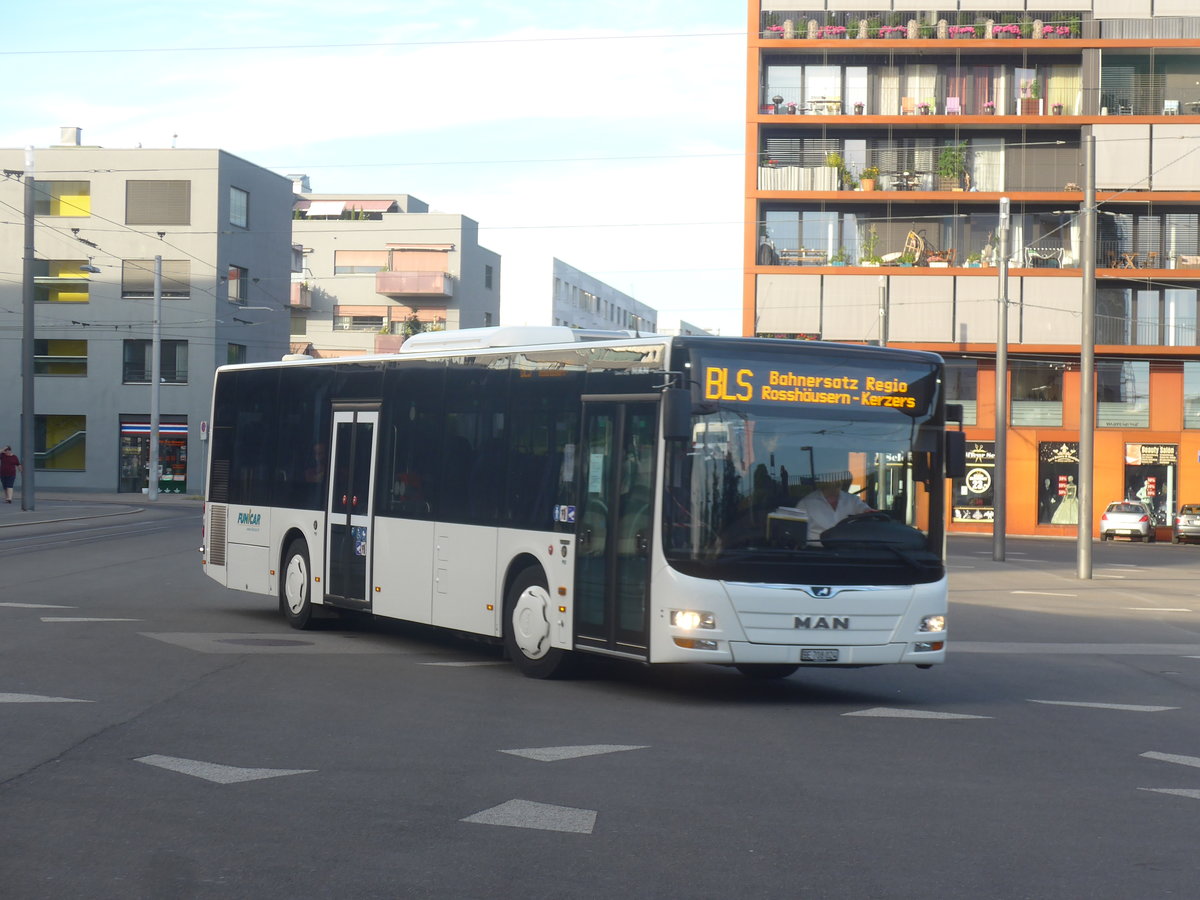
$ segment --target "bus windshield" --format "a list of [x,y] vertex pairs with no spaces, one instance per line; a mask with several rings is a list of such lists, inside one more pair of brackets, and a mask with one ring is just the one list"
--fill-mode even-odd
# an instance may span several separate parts
[[693,405],[691,441],[673,441],[668,449],[664,511],[664,551],[669,562],[686,573],[724,579],[786,583],[927,582],[941,578],[943,480],[941,476],[940,429],[930,422],[936,399],[937,368],[908,360],[860,365],[851,353],[833,351],[802,358],[777,359],[762,353],[735,360],[696,359],[691,369],[704,375],[696,390],[703,398]]

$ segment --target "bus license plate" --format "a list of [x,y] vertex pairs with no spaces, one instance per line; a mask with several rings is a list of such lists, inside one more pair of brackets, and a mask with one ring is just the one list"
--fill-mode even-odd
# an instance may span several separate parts
[[801,649],[801,662],[834,662],[838,661],[839,653],[839,649]]

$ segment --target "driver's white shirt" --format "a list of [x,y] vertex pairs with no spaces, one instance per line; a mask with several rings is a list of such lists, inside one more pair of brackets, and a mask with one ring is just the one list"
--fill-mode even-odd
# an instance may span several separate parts
[[808,520],[808,540],[818,540],[823,532],[847,517],[871,511],[871,507],[856,496],[843,491],[839,492],[836,508],[832,507],[820,489],[810,492],[796,507],[806,512]]

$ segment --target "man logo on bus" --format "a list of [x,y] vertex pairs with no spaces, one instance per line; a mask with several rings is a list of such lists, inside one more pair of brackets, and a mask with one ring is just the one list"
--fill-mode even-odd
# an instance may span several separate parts
[[849,617],[826,617],[822,616],[817,618],[796,616],[794,620],[794,627],[813,630],[847,630],[851,627]]
[[246,525],[255,527],[259,526],[261,519],[261,514],[249,512],[239,512],[237,516],[237,524],[242,525]]

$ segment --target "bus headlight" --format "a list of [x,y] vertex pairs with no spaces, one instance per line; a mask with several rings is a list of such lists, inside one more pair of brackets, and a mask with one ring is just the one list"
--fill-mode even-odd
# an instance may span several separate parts
[[709,612],[686,610],[671,610],[669,620],[671,625],[689,631],[701,628],[706,629],[715,629],[715,616]]
[[946,630],[945,615],[930,615],[922,618],[919,628],[919,632],[941,632]]

